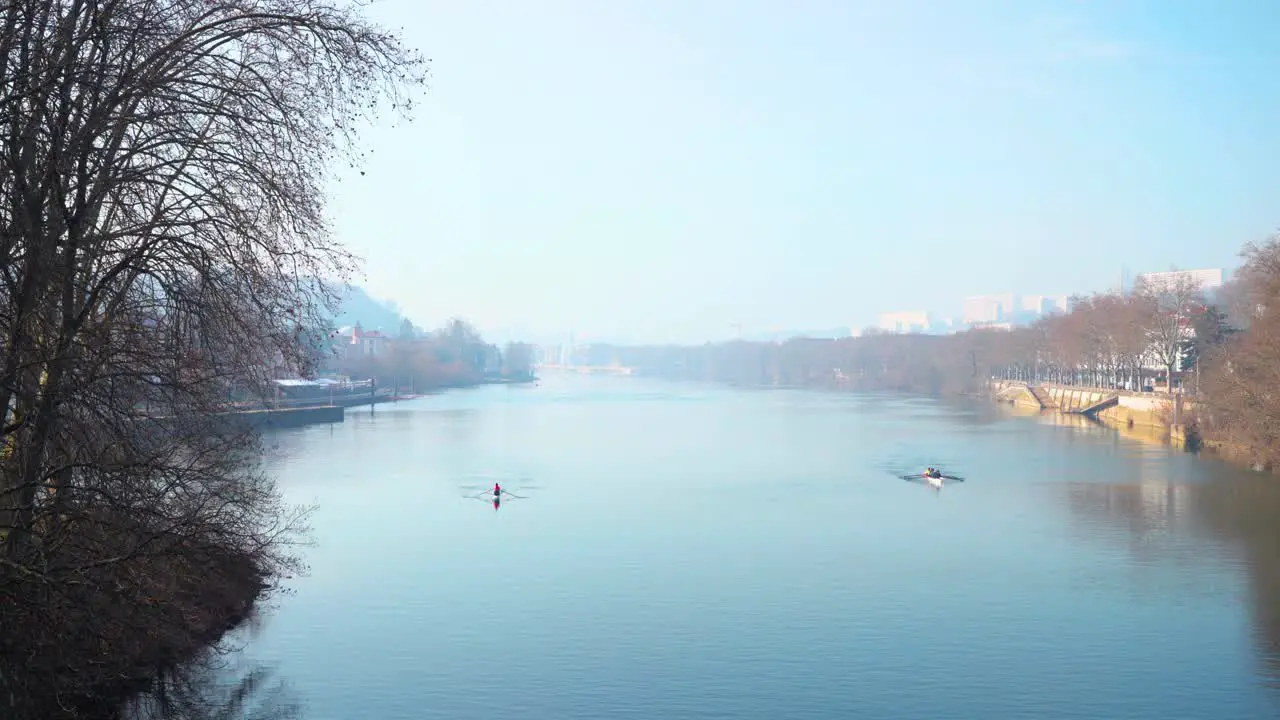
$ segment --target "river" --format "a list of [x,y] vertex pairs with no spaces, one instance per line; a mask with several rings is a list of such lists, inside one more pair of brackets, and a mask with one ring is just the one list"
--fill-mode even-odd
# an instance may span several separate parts
[[[1280,717],[1280,481],[1097,428],[1040,417],[1020,417],[995,404],[777,389],[743,389],[632,378],[549,376],[538,387],[489,386],[348,412],[345,423],[276,433],[270,460],[290,501],[317,504],[309,573],[265,614],[244,655],[274,669],[305,718],[691,718],[1129,718],[1217,720]],[[938,490],[894,475],[935,463],[966,478]],[[517,495],[497,507],[473,495],[496,481]]]

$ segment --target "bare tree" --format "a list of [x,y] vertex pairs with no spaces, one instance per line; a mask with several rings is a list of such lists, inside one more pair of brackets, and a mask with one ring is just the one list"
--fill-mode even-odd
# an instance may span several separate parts
[[1105,383],[1104,377],[1111,375],[1114,355],[1114,339],[1108,321],[1108,305],[1106,296],[1097,295],[1090,297],[1079,298],[1071,317],[1077,321],[1075,329],[1081,348],[1081,368],[1086,377],[1086,384],[1097,386]]
[[532,377],[534,361],[534,349],[531,344],[520,342],[509,342],[502,351],[503,365],[503,375],[512,378],[527,378]]
[[1180,364],[1186,341],[1189,336],[1191,316],[1203,307],[1204,299],[1201,283],[1187,275],[1175,275],[1167,279],[1152,280],[1147,278],[1140,279],[1134,290],[1138,298],[1148,303],[1147,319],[1147,334],[1151,356],[1165,370],[1169,391],[1172,393],[1176,369]]
[[1143,297],[1130,295],[1118,297],[1111,311],[1110,320],[1113,330],[1121,371],[1130,388],[1136,390],[1143,388],[1144,372],[1150,349],[1147,335],[1151,306]]
[[1210,411],[1207,430],[1228,443],[1249,452],[1256,463],[1280,467],[1280,448],[1275,441],[1280,435],[1280,331],[1280,314],[1273,311],[1280,303],[1280,239],[1273,238],[1264,243],[1247,245],[1242,253],[1245,262],[1238,276],[1247,282],[1247,304],[1255,310],[1247,331],[1232,334],[1221,348],[1208,350],[1204,400]]
[[1084,333],[1081,327],[1082,315],[1074,312],[1069,314],[1048,318],[1045,323],[1044,346],[1056,369],[1059,382],[1071,384],[1079,382],[1079,377],[1085,351]]
[[174,662],[217,634],[280,575],[300,569],[286,545],[302,525],[258,468],[253,432],[221,413],[231,392],[265,395],[274,371],[306,369],[336,300],[325,284],[354,270],[354,260],[329,238],[322,191],[333,162],[359,160],[351,142],[360,121],[386,105],[407,110],[407,89],[424,81],[425,64],[393,36],[365,22],[356,6],[299,0],[9,0],[0,23],[0,287],[0,516],[0,700],[11,717],[65,715],[113,682],[122,693],[141,666]]
[[1214,296],[1215,303],[1225,315],[1225,321],[1232,329],[1247,330],[1258,313],[1259,305],[1254,288],[1254,281],[1246,266],[1237,270],[1226,283],[1215,291]]
[[1227,285],[1219,291],[1220,303],[1226,310],[1228,322],[1235,328],[1247,329],[1253,321],[1263,316],[1270,307],[1274,307],[1280,297],[1280,235],[1274,235],[1263,242],[1246,244],[1240,253],[1244,262]]

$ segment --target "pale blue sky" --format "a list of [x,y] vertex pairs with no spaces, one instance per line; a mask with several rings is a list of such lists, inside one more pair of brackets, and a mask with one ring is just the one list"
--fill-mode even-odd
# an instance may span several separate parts
[[381,0],[370,12],[433,58],[432,85],[410,126],[378,126],[364,136],[373,155],[365,176],[346,175],[334,187],[332,208],[339,237],[364,258],[370,293],[397,301],[414,320],[434,325],[461,314],[492,333],[508,327],[544,334],[575,329],[580,338],[697,342],[744,332],[873,324],[881,311],[922,309],[957,314],[963,296],[998,292],[1065,293],[1106,289],[1126,264],[1132,271],[1234,266],[1239,247],[1280,227],[1280,2],[934,0],[744,2],[684,0]]

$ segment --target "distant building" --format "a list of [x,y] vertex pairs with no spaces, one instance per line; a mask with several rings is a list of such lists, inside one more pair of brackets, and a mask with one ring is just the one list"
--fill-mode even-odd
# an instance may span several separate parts
[[1183,279],[1196,283],[1201,291],[1212,291],[1221,287],[1224,283],[1224,271],[1220,268],[1215,269],[1179,270],[1138,274],[1135,278],[1135,285],[1140,283],[1152,287],[1169,287]]
[[927,332],[931,327],[931,320],[928,312],[921,311],[905,311],[899,312],[881,314],[877,327],[881,330],[894,333],[920,333]]
[[332,336],[343,356],[347,358],[380,355],[385,351],[388,339],[386,335],[379,330],[365,331],[358,322],[355,326],[344,327],[337,330]]
[[1016,297],[1016,309],[1013,313],[1003,316],[1000,321],[1019,323],[1031,323],[1041,318],[1057,313],[1064,313],[1069,312],[1069,298],[1065,295],[1025,295]]
[[533,359],[535,364],[544,365],[558,365],[562,364],[562,346],[557,344],[536,344],[533,350]]
[[998,297],[990,296],[965,297],[962,317],[964,324],[974,324],[999,321],[1002,311],[1002,305]]
[[1067,312],[1068,295],[1027,295],[1020,298],[1020,310],[1039,316],[1047,315],[1057,312]]
[[976,324],[1009,321],[1016,312],[1015,297],[1012,293],[969,297],[965,298],[962,319],[965,324],[970,325]]
[[953,318],[935,318],[931,324],[930,331],[937,334],[950,334],[956,332],[957,328],[957,321]]
[[1045,296],[1041,295],[1024,295],[1017,298],[1017,308],[1019,312],[1035,314],[1037,315],[1042,314],[1044,310]]

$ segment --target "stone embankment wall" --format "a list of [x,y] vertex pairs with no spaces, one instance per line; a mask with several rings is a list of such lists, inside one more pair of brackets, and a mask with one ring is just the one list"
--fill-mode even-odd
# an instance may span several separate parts
[[[1082,421],[1090,417],[1116,430],[1126,437],[1169,444],[1176,448],[1210,452],[1229,461],[1258,469],[1280,471],[1280,467],[1258,462],[1257,454],[1248,448],[1230,443],[1220,438],[1204,437],[1183,423],[1185,418],[1193,418],[1197,413],[1196,401],[1180,396],[1171,397],[1164,393],[1139,393],[1098,388],[1082,388],[1009,381],[990,381],[989,390],[997,401],[1009,403],[1021,410],[1036,413],[1055,413],[1055,420],[1066,421],[1072,418]],[[1176,414],[1174,407],[1175,401],[1180,401]],[[1094,412],[1080,413],[1087,409]]]
[[1172,418],[1172,405],[1168,397],[1149,397],[1141,395],[1131,395],[1121,394],[1116,405],[1100,411],[1096,416],[1098,420],[1111,424],[1132,427],[1138,426],[1151,428],[1168,429]]
[[[1171,433],[1171,439],[1177,444],[1182,436],[1181,427],[1173,426],[1173,400],[1165,393],[1139,393],[1126,391],[1006,381],[993,381],[991,385],[992,393],[997,399],[1025,409],[1046,410],[1068,413],[1081,413],[1114,398],[1114,404],[1101,408],[1092,414],[1097,420],[1110,425],[1129,428],[1147,428]],[[1191,408],[1191,403],[1183,402],[1183,413]]]

